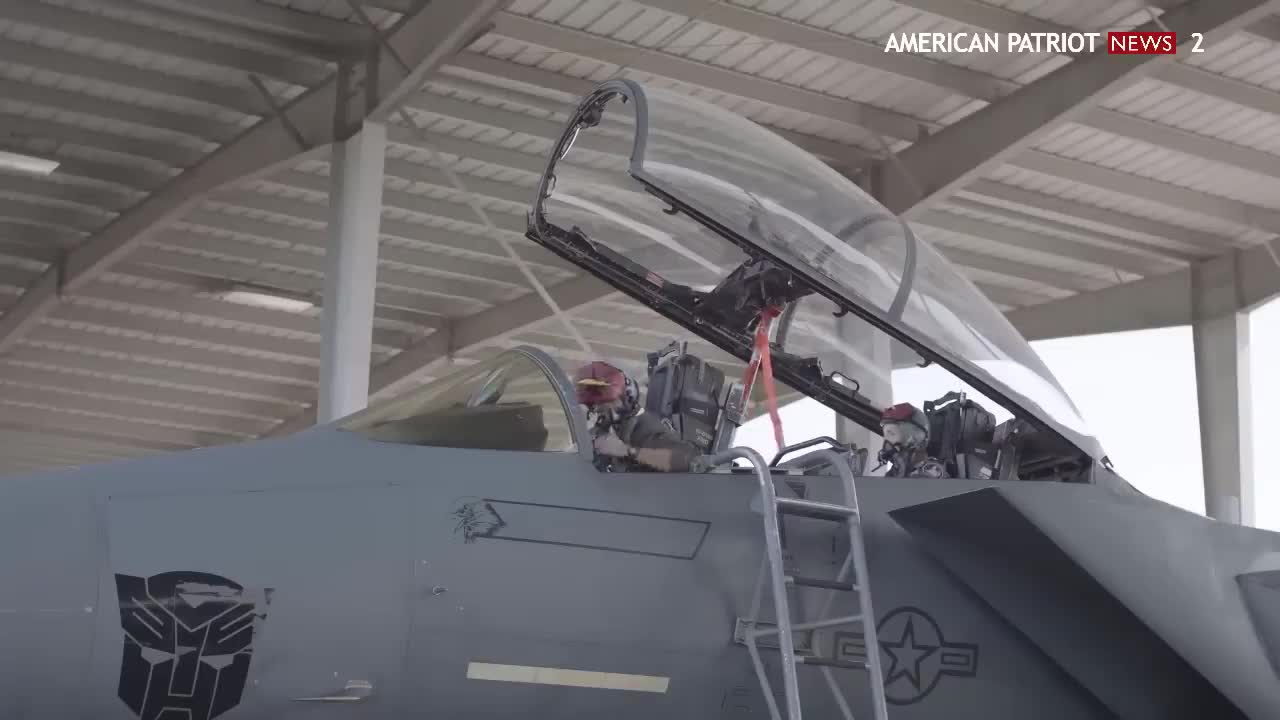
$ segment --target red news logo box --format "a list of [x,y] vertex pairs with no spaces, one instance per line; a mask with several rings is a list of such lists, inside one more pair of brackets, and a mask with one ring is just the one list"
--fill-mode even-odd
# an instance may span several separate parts
[[1107,50],[1108,54],[1177,54],[1177,37],[1175,32],[1131,32],[1108,32],[1108,43]]

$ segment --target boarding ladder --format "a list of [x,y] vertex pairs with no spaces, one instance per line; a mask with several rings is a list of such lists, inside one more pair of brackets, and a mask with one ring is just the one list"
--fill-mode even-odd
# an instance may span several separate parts
[[[845,720],[854,720],[854,716],[832,673],[834,668],[866,671],[870,686],[874,720],[888,720],[880,654],[854,477],[848,460],[831,450],[820,451],[836,471],[842,484],[844,503],[840,504],[777,496],[769,466],[756,451],[742,447],[729,449],[706,459],[709,467],[719,467],[741,458],[752,465],[760,487],[766,549],[755,588],[749,617],[735,628],[735,639],[746,646],[773,720],[801,720],[802,710],[797,665],[817,666]],[[788,575],[784,566],[780,515],[790,515],[840,523],[848,529],[850,547],[835,579]],[[865,663],[848,662],[810,652],[797,652],[794,633],[861,624],[867,650]],[[792,622],[788,592],[790,586],[821,588],[830,592],[815,620]],[[759,652],[758,640],[775,635],[780,655],[786,714],[780,710]],[[831,606],[839,593],[856,593],[859,611],[852,615],[829,617]],[[771,626],[760,618],[767,578],[777,621]],[[816,444],[812,441],[783,449],[774,461],[793,451]]]

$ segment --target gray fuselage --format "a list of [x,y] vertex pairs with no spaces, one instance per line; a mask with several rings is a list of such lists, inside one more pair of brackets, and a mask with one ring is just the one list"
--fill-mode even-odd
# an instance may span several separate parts
[[[382,443],[325,427],[289,438],[7,480],[0,494],[0,719],[165,717],[141,698],[181,673],[138,675],[139,658],[165,662],[164,655],[136,650],[126,615],[142,611],[120,598],[124,579],[179,573],[229,579],[256,601],[254,629],[234,651],[250,658],[241,693],[224,670],[220,717],[230,720],[313,718],[669,718],[673,720],[768,717],[745,647],[733,642],[735,619],[746,616],[764,547],[750,474],[600,474],[582,454],[476,451]],[[894,719],[1156,717],[1161,698],[1137,698],[1132,715],[1120,715],[1106,691],[1084,686],[1064,650],[1015,625],[978,583],[963,582],[888,512],[991,487],[992,483],[866,478],[858,482],[890,707]],[[783,525],[789,566],[808,575],[833,575],[845,548],[831,523],[788,517]],[[1056,504],[1115,505],[1206,521],[1145,498],[1119,498],[1096,486],[1013,483]],[[806,717],[839,717],[816,670],[800,668]],[[815,652],[855,659],[866,648],[860,633],[836,631],[814,637]],[[833,670],[856,714],[869,703],[865,671]],[[835,490],[835,477],[789,477],[777,487],[821,499]],[[593,686],[608,673],[667,681],[660,690]],[[829,591],[806,588],[793,594],[793,609],[813,611]],[[198,643],[177,641],[175,658]],[[776,669],[776,650],[764,650],[766,662]],[[1154,692],[1139,683],[1125,693]]]

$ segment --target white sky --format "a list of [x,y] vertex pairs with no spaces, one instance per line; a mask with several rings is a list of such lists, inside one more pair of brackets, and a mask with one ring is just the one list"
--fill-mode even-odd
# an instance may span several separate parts
[[[1189,327],[1174,328],[1043,341],[1031,343],[1069,394],[1113,461],[1118,472],[1145,494],[1198,513],[1205,512],[1191,332]],[[1263,449],[1280,439],[1280,418],[1272,414],[1280,407],[1280,344],[1280,300],[1275,300],[1250,314],[1256,526],[1280,531],[1280,462],[1264,462]],[[787,443],[834,433],[834,413],[808,398],[780,409]],[[894,400],[915,402],[938,398],[954,387],[949,375],[935,368],[898,370],[893,373]],[[737,441],[761,451],[769,460],[776,449],[767,415],[752,420],[739,430]],[[1001,421],[1000,408],[984,403]]]

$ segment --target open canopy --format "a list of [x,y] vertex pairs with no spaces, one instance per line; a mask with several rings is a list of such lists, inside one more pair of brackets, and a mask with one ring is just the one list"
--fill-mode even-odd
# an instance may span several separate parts
[[[998,309],[942,256],[848,178],[800,148],[737,114],[690,97],[613,79],[583,99],[552,156],[530,221],[530,235],[739,356],[750,341],[733,307],[751,304],[740,292],[722,292],[732,275],[736,286],[778,284],[770,292],[792,301],[773,339],[783,353],[820,362],[821,370],[799,363],[785,381],[866,426],[875,423],[867,398],[858,392],[861,371],[871,372],[874,362],[860,354],[859,333],[885,332],[921,359],[935,362],[1013,413],[1053,431],[1095,459],[1103,456],[1100,445],[1047,367]],[[682,295],[701,301],[703,309],[682,318]],[[716,299],[717,312],[708,312],[709,299]]]

